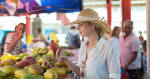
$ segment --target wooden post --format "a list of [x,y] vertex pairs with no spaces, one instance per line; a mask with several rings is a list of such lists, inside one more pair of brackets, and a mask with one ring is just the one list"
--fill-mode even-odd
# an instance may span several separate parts
[[26,35],[30,34],[30,15],[26,15]]
[[[30,33],[30,15],[27,14],[26,17],[26,39],[27,39],[27,38]],[[27,40],[26,40],[26,41],[27,41]]]
[[106,0],[107,4],[107,22],[111,28],[111,21],[112,13],[112,9],[111,0]]
[[146,13],[147,13],[146,16],[147,22],[146,20],[147,24],[147,78],[145,79],[150,79],[150,0],[147,0],[146,5],[147,8]]
[[[122,24],[123,22],[123,21],[128,20],[132,19],[131,18],[131,0],[121,0],[121,4],[122,16]],[[121,24],[122,25],[121,30],[122,28],[122,32],[124,32],[123,25]]]

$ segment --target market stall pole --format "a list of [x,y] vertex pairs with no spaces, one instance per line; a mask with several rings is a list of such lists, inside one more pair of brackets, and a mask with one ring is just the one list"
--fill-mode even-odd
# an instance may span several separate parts
[[[128,20],[132,19],[131,18],[131,0],[121,0],[121,4],[122,12],[122,25],[123,23],[123,21]],[[123,32],[124,32],[123,25],[121,27],[122,31]]]
[[107,22],[111,28],[111,21],[112,15],[111,17],[112,13],[112,7],[111,0],[106,0],[107,4]]
[[147,13],[146,15],[147,21],[147,79],[150,79],[150,14],[149,16],[150,12],[150,0],[147,0],[146,4],[147,10],[146,14]]
[[27,14],[26,17],[26,35],[27,37],[30,33],[30,15]]

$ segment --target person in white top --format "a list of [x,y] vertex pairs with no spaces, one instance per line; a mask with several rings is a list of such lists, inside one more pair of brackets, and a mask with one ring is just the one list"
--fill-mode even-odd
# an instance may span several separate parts
[[78,29],[82,37],[87,37],[88,39],[89,40],[85,40],[81,45],[79,53],[79,59],[77,65],[74,64],[70,61],[62,54],[58,56],[58,52],[62,50],[59,49],[57,52],[57,56],[60,60],[65,62],[68,66],[74,72],[80,76],[80,79],[120,79],[120,63],[116,61],[118,60],[118,59],[116,50],[115,50],[109,42],[109,41],[104,39],[103,36],[103,34],[110,34],[110,29],[108,25],[104,22],[101,20],[99,20],[99,18],[98,13],[91,9],[83,9],[80,13],[76,21],[73,22],[73,24],[78,24]]
[[120,50],[119,37],[121,30],[122,29],[118,26],[115,26],[112,32],[111,37],[109,40],[111,44],[116,50],[118,57],[117,55],[118,58],[117,60],[120,64]]
[[130,79],[138,79],[138,74],[139,76],[138,72],[138,69],[141,68],[141,55],[139,51],[140,49],[139,45],[140,47],[140,42],[137,36],[132,32],[133,28],[133,22],[131,20],[127,20],[123,22],[124,30],[124,32],[120,38],[120,54],[121,68],[127,70],[127,71],[129,74]]

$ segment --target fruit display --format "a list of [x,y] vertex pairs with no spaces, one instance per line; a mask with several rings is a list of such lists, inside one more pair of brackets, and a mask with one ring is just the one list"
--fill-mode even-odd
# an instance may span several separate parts
[[[43,48],[38,48],[40,49],[34,48],[32,53],[28,54],[22,53],[19,55],[13,55],[9,54],[5,55],[0,58],[0,79],[71,79],[70,71],[71,73],[71,71],[64,62],[57,61],[55,57],[55,54],[52,49],[49,49],[45,47]],[[71,52],[63,51],[64,55],[68,56],[72,56]]]

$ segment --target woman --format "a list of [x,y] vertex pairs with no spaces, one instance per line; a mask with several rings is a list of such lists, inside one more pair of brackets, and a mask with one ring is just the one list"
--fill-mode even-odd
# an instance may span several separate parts
[[111,44],[116,50],[117,54],[119,58],[118,57],[118,62],[120,62],[120,50],[119,37],[121,31],[120,27],[116,26],[115,26],[112,32],[112,34],[110,40],[109,40]]
[[25,24],[23,23],[18,24],[15,28],[15,31],[7,34],[4,46],[4,54],[9,53],[16,55],[21,53],[22,51],[22,44],[21,39],[23,36],[23,34],[25,30]]
[[[80,79],[120,79],[120,71],[119,62],[116,62],[117,58],[118,58],[116,54],[117,54],[113,48],[109,43],[109,42],[102,37],[105,33],[110,33],[110,29],[109,29],[108,25],[103,22],[99,20],[99,16],[98,15],[94,10],[90,9],[85,9],[81,11],[76,21],[73,22],[73,24],[78,24],[78,29],[82,37],[86,37],[89,39],[85,41],[81,45],[79,53],[79,58],[78,63],[79,64],[75,65],[70,61],[62,54],[59,56],[58,57],[60,60],[65,62],[68,66],[74,72],[80,76]],[[57,53],[58,56],[58,52],[61,50],[58,50]]]

